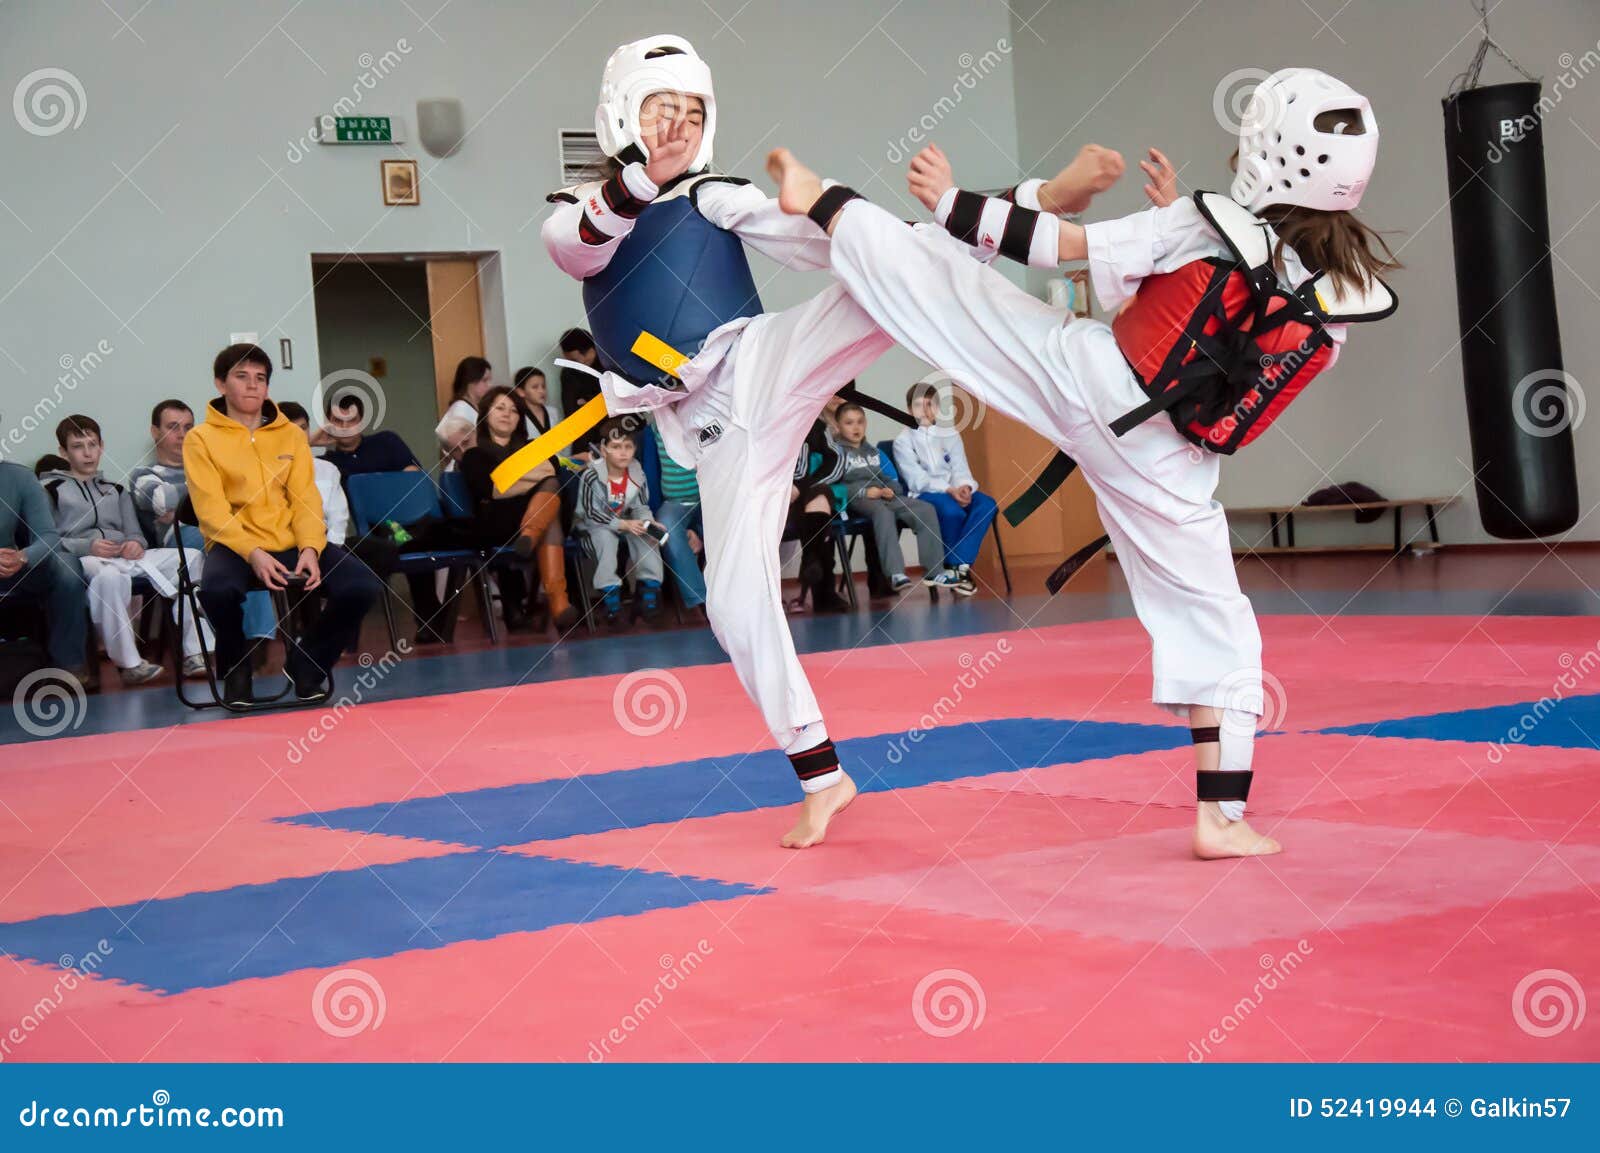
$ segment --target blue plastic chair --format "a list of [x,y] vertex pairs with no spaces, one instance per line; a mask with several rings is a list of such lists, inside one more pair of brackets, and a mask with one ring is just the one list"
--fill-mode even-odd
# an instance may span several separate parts
[[[441,518],[446,515],[440,492],[429,475],[421,471],[356,474],[346,478],[345,487],[357,536],[366,536],[375,525],[391,521],[404,525],[430,518]],[[397,558],[395,571],[403,573],[435,572],[440,569],[467,568],[469,578],[477,584],[485,627],[491,642],[498,641],[487,581],[482,570],[484,554],[480,549],[453,549],[401,551]],[[384,596],[382,600],[392,644],[398,645],[399,637],[391,596]]]

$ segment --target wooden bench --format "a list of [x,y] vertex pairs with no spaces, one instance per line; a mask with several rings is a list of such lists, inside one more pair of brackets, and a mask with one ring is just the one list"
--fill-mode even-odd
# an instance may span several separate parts
[[[1271,548],[1235,546],[1235,553],[1263,555],[1310,551],[1391,551],[1396,554],[1403,552],[1409,543],[1403,536],[1403,511],[1408,508],[1422,508],[1432,547],[1440,547],[1436,521],[1437,511],[1456,503],[1459,497],[1451,496],[1356,503],[1243,507],[1226,509],[1230,521],[1240,516],[1265,516],[1270,519]],[[1351,514],[1364,510],[1393,511],[1393,545],[1375,544],[1295,546],[1295,517],[1330,513]],[[1280,539],[1281,531],[1287,539]]]

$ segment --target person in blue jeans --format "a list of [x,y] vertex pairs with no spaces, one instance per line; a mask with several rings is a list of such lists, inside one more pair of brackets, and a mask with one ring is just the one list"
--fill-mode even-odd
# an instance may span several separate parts
[[907,406],[919,427],[900,431],[893,444],[895,463],[910,495],[930,503],[937,513],[946,550],[945,563],[956,571],[962,584],[955,590],[970,596],[978,590],[970,571],[999,508],[995,500],[980,491],[970,469],[959,432],[938,423],[939,401],[935,385],[919,380],[907,392]]
[[87,585],[79,560],[62,549],[51,504],[42,485],[26,468],[11,462],[0,462],[0,615],[43,616],[47,651],[52,664],[84,685],[90,676],[86,656],[88,618]]
[[649,431],[655,442],[660,464],[660,490],[662,501],[655,514],[657,519],[670,533],[662,548],[663,560],[677,588],[684,607],[689,610],[703,609],[706,599],[706,584],[699,560],[704,548],[702,536],[703,529],[699,490],[695,472],[677,465],[665,447],[659,430],[652,421]]

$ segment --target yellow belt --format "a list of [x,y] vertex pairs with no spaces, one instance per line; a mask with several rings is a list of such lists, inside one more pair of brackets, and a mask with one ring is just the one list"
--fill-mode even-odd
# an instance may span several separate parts
[[[577,410],[504,460],[492,473],[492,479],[498,491],[505,492],[535,468],[557,454],[562,447],[575,442],[609,415],[603,393],[592,398]],[[641,332],[630,350],[636,355],[675,377],[689,358],[648,332]]]

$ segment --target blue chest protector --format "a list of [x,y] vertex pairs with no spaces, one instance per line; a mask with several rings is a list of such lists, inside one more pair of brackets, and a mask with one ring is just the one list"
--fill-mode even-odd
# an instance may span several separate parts
[[697,353],[710,332],[736,318],[757,316],[764,310],[739,237],[712,224],[695,208],[692,186],[714,177],[701,177],[676,186],[644,209],[606,267],[583,281],[583,297],[589,325],[603,365],[639,384],[673,384],[672,377],[630,351],[643,330],[689,357]]

